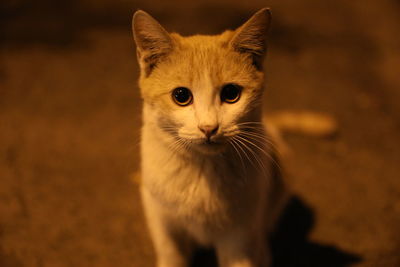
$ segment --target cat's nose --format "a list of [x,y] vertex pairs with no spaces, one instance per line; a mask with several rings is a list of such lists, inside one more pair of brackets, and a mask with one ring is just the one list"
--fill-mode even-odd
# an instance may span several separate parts
[[199,125],[199,127],[200,131],[204,133],[207,138],[210,139],[210,137],[216,134],[218,130],[218,125]]

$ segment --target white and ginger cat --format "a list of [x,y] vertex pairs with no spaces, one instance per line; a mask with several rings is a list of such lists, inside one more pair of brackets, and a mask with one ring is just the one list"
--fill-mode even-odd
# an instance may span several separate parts
[[269,266],[271,260],[266,237],[271,229],[282,205],[284,193],[278,162],[271,140],[262,124],[262,103],[264,87],[263,61],[266,51],[266,37],[270,22],[270,10],[265,8],[259,11],[243,25],[234,31],[228,31],[216,36],[199,35],[183,37],[175,33],[168,33],[154,18],[142,11],[137,11],[133,18],[133,30],[141,72],[139,83],[143,100],[143,119],[141,151],[142,198],[150,231],[156,252],[158,267],[188,267],[192,249],[196,245],[215,247],[220,267],[242,267]]

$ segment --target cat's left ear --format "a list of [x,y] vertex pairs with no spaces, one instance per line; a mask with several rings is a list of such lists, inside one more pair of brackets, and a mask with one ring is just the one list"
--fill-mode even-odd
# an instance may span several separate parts
[[134,38],[137,48],[137,55],[139,63],[143,72],[144,70],[147,76],[160,60],[161,60],[171,51],[173,47],[173,43],[171,38],[167,31],[152,17],[147,13],[141,10],[135,11],[132,21],[132,27]]
[[247,53],[251,55],[253,59],[255,65],[259,68],[261,68],[262,62],[267,50],[267,35],[271,21],[271,12],[269,8],[263,8],[256,13],[245,23],[237,29],[230,43],[231,47],[236,51],[242,53]]

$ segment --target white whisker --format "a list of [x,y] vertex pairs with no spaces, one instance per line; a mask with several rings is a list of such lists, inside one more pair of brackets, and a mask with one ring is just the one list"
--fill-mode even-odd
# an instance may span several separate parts
[[235,138],[237,137],[233,137],[233,139],[231,139],[238,147],[243,153],[244,155],[250,163],[251,164],[255,167],[256,167],[258,166],[254,166],[254,164],[252,160],[250,158],[246,151],[247,150],[244,150],[239,142],[240,141]]
[[239,157],[244,170],[246,169],[242,156],[239,151],[236,147],[237,144],[233,141],[235,140],[228,140],[228,141],[232,146],[237,153]]
[[[260,167],[263,174],[266,178],[266,168],[262,161],[258,158],[257,154],[245,143],[238,139],[235,140],[237,141],[241,144],[252,154],[254,158],[257,162],[259,166]],[[238,136],[235,137],[246,141],[246,139],[242,137]],[[257,166],[252,165],[255,167]]]
[[269,146],[270,144],[272,148],[277,151],[277,148],[275,143],[270,139],[269,139],[267,135],[265,135],[258,133],[247,131],[243,131],[239,134],[247,136],[250,138],[251,137],[257,138],[263,142],[266,142]]
[[[268,157],[271,161],[273,163],[281,170],[281,168],[277,161],[264,149],[259,146],[253,142],[243,137],[242,138],[239,134],[238,138],[239,137],[244,141],[260,150],[264,155]],[[253,141],[257,141],[253,139],[252,139]],[[251,139],[250,137],[247,138],[249,138]]]

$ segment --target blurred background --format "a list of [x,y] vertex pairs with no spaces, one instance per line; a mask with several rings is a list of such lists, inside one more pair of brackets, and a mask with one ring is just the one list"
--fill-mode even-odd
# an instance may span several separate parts
[[334,117],[338,123],[338,133],[328,138],[318,138],[295,134],[284,135],[292,153],[285,163],[288,174],[288,182],[295,195],[282,221],[280,233],[274,238],[275,266],[366,266],[393,267],[400,266],[400,26],[400,0],[330,1],[307,0],[299,1],[286,0],[257,1],[221,0],[217,1],[107,0],[34,1],[1,0],[0,32],[0,267],[38,266],[128,266],[141,267],[154,266],[154,256],[142,213],[137,185],[132,180],[132,174],[139,170],[138,142],[141,119],[141,103],[137,86],[138,69],[131,33],[131,16],[139,8],[150,12],[168,30],[185,34],[217,34],[226,29],[235,29],[261,7],[272,7],[273,20],[267,64],[268,86],[266,97],[266,112],[285,110],[322,112]]

